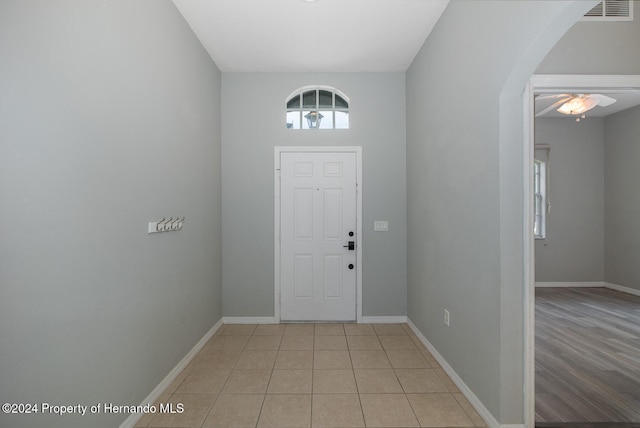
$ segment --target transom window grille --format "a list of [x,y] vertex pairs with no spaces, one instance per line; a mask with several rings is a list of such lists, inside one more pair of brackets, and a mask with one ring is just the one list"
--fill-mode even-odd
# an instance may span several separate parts
[[335,89],[327,87],[314,86],[316,87],[306,87],[296,91],[293,95],[288,98],[286,102],[286,127],[289,129],[349,129],[349,98]]

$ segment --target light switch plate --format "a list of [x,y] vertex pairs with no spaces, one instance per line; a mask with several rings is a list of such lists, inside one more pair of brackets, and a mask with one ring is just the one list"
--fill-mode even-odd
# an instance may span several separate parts
[[389,229],[389,222],[387,221],[374,221],[374,231],[385,232],[387,232]]

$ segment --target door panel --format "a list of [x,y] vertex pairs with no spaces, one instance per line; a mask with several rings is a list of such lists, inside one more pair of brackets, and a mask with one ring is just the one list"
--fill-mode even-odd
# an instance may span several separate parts
[[296,254],[294,257],[294,275],[295,299],[312,299],[313,295],[313,256],[309,254]]
[[326,241],[333,240],[333,241],[342,239],[342,233],[343,229],[342,224],[342,189],[324,189],[324,238]]
[[342,272],[344,263],[342,255],[336,254],[332,255],[324,255],[324,276],[323,280],[324,290],[324,299],[342,299],[343,294],[342,293],[343,282]]
[[294,228],[295,240],[309,240],[313,239],[313,207],[314,203],[313,198],[313,188],[296,188],[294,191],[294,202],[293,200],[295,214],[294,221]]
[[356,249],[349,250],[348,241],[356,241],[356,153],[322,153],[306,152],[300,153],[282,152],[280,159],[280,241],[280,293],[281,321],[350,321],[356,319],[356,271],[353,267],[356,262]]

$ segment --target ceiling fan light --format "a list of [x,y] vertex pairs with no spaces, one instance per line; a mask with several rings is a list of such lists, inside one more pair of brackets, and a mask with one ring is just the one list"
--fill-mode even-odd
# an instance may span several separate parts
[[563,114],[569,115],[574,114],[572,115],[580,114],[584,113],[595,107],[598,103],[598,101],[589,97],[576,96],[564,103],[557,111]]
[[580,97],[574,97],[560,106],[557,111],[563,114],[579,114],[586,111],[586,107],[584,103],[584,99]]

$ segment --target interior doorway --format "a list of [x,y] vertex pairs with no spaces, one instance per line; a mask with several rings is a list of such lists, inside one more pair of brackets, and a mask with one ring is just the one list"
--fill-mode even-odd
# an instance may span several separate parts
[[533,171],[535,142],[534,135],[535,114],[534,101],[535,95],[540,93],[551,94],[585,94],[594,93],[621,94],[640,91],[640,76],[636,75],[533,75],[530,80],[525,96],[525,159],[524,170],[526,174],[525,181],[525,191],[527,195],[525,205],[528,215],[525,222],[526,231],[525,236],[525,247],[527,251],[528,265],[525,269],[525,309],[526,315],[525,328],[526,336],[525,375],[527,426],[533,426],[535,422],[535,276],[535,242],[533,229],[534,223],[534,194]]

